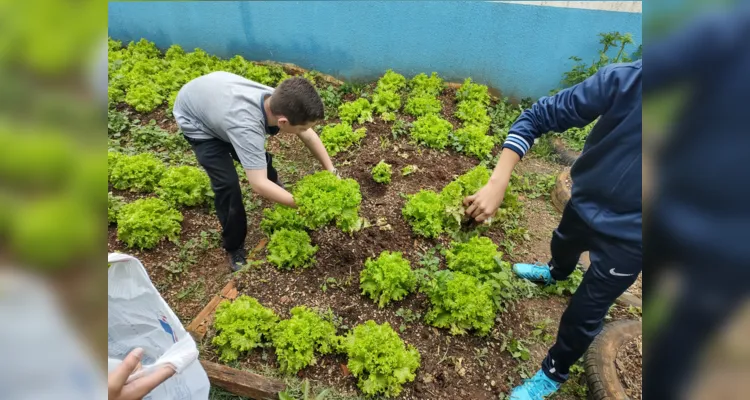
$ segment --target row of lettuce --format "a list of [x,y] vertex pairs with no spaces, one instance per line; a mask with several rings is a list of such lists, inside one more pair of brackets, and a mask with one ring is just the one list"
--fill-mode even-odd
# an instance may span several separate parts
[[[434,72],[429,76],[423,73],[418,74],[408,81],[403,75],[388,70],[378,82],[370,101],[364,97],[338,105],[337,113],[341,123],[324,127],[322,135],[329,151],[334,154],[360,140],[364,135],[362,131],[352,129],[352,125],[372,122],[375,113],[385,121],[395,121],[400,111],[417,119],[411,128],[410,136],[416,141],[436,149],[444,149],[450,146],[458,151],[483,159],[489,156],[496,142],[495,136],[489,135],[492,120],[489,115],[490,98],[487,86],[473,83],[469,77],[457,92],[456,98],[458,102],[455,117],[462,121],[462,127],[454,130],[450,122],[441,117],[443,103],[440,98],[446,87],[445,82]],[[153,111],[166,102],[170,111],[178,90],[190,80],[214,71],[228,71],[270,86],[276,86],[290,76],[279,65],[262,65],[248,61],[238,55],[228,60],[223,60],[198,49],[187,53],[179,45],[173,45],[162,54],[153,42],[142,39],[123,47],[121,42],[109,38],[108,71],[109,80],[108,95],[110,109],[124,102],[137,111],[144,113]],[[304,75],[315,83],[315,72]]]

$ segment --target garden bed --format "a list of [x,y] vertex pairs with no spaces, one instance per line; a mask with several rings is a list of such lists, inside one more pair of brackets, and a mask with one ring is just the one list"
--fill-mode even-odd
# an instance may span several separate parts
[[[117,226],[109,226],[108,251],[128,252],[142,261],[156,287],[186,326],[233,278],[237,295],[250,295],[285,319],[293,307],[302,305],[334,312],[343,330],[370,320],[389,323],[406,343],[415,346],[422,356],[415,381],[405,385],[399,399],[495,399],[535,372],[550,345],[570,291],[562,291],[563,296],[535,292],[534,297],[520,300],[513,309],[498,314],[492,331],[484,338],[470,333],[453,337],[448,331],[427,325],[423,320],[430,303],[423,293],[414,293],[381,309],[360,292],[359,279],[366,258],[375,258],[383,251],[400,251],[415,269],[432,259],[445,269],[445,257],[433,249],[449,247],[453,240],[446,234],[430,240],[417,236],[402,215],[406,196],[424,189],[439,190],[480,163],[478,158],[451,150],[435,150],[412,142],[407,133],[393,134],[393,123],[375,115],[372,121],[352,124],[354,129],[366,127],[366,135],[359,144],[332,157],[342,177],[358,181],[362,197],[360,216],[372,225],[350,235],[331,225],[310,232],[312,244],[319,247],[315,267],[283,272],[266,262],[256,263],[240,273],[230,274],[225,254],[218,241],[219,223],[209,206],[183,207],[180,237],[175,242],[161,241],[153,250],[133,250],[117,239]],[[559,219],[551,203],[550,191],[540,189],[540,178],[557,176],[565,167],[531,152],[517,168],[518,175],[533,181],[518,191],[520,214],[510,225],[496,224],[483,233],[503,250],[503,262],[544,261],[549,258],[549,238]],[[267,141],[281,178],[289,186],[320,168],[297,137],[282,134]],[[342,354],[321,356],[316,364],[303,369],[295,376],[331,387],[351,399],[361,394]],[[333,79],[319,79],[316,85],[330,109],[326,96],[332,93],[347,103],[361,97],[371,98],[375,85],[340,85]],[[140,113],[120,101],[113,108],[129,114],[135,125],[146,125],[152,118],[161,129],[177,136],[177,128],[165,104],[147,113]],[[249,233],[245,244],[249,250],[266,239],[259,228],[263,209],[272,205],[254,197],[245,186]],[[277,368],[276,356],[272,349],[251,351],[230,367],[265,372]],[[463,124],[455,117],[457,85],[448,85],[439,93],[440,115],[456,130]],[[217,349],[211,343],[216,333],[209,323],[202,325],[206,335],[199,338],[202,361],[219,363]],[[370,170],[382,160],[393,166],[393,179],[388,185],[374,182]],[[585,391],[573,378],[555,398],[562,399],[582,398]],[[513,118],[493,111],[512,108],[493,98],[489,106],[493,127]],[[135,194],[110,187],[111,192],[129,202],[145,197],[156,197],[153,193]],[[283,65],[287,75],[307,74],[297,67]],[[395,118],[411,124],[416,119],[399,111]],[[627,311],[613,312],[614,319],[633,318]],[[402,177],[401,168],[414,165],[417,171]],[[341,122],[335,113],[328,115],[325,125]],[[194,165],[189,152],[178,162]],[[491,153],[497,155],[501,147],[498,139]],[[119,144],[128,146],[127,132]],[[512,235],[504,227],[519,228]],[[492,169],[492,157],[485,159]]]

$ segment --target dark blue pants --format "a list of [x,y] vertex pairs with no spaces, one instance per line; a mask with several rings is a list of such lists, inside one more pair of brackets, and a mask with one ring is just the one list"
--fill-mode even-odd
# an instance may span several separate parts
[[606,236],[593,230],[584,222],[569,203],[563,213],[562,219],[551,240],[551,276],[557,280],[565,280],[575,269],[581,255],[585,250],[590,252],[591,266],[585,274],[581,284],[572,297],[561,319],[556,341],[543,362],[542,368],[548,377],[559,382],[567,380],[570,368],[585,352],[595,337],[601,331],[606,314],[617,298],[634,283],[642,269],[642,242],[632,242]]

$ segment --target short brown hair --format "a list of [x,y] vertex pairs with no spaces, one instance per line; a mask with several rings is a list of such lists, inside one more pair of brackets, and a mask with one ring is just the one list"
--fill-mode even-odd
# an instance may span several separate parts
[[282,115],[288,119],[290,124],[295,125],[303,125],[307,123],[319,121],[324,119],[324,105],[318,93],[314,87],[307,79],[300,77],[293,77],[283,81],[275,90],[271,98],[270,105],[271,112],[275,115]]

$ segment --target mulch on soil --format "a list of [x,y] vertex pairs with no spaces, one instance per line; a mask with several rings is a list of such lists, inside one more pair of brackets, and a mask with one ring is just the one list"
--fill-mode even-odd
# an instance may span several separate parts
[[619,378],[629,398],[634,399],[642,399],[642,336],[638,336],[621,347],[617,354],[616,363]]

